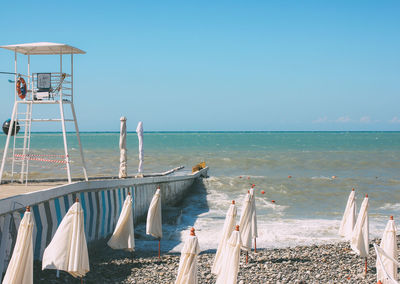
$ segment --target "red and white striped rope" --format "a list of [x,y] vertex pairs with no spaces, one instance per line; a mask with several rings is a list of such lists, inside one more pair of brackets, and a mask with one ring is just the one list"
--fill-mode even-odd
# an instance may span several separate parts
[[40,158],[36,158],[33,156],[29,155],[15,154],[14,156],[19,160],[23,160],[23,159],[35,161],[38,161],[52,163],[66,164],[68,162],[64,160],[53,160]]
[[34,154],[24,155],[20,154],[16,154],[16,155],[23,156],[38,157],[58,157],[63,158],[67,157],[64,155],[60,155],[54,154],[55,155],[49,154],[41,154],[43,155]]

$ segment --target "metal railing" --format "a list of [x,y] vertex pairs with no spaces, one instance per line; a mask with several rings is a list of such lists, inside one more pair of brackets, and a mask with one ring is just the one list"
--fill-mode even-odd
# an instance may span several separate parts
[[65,73],[55,72],[51,72],[51,84],[50,90],[42,93],[38,87],[38,73],[33,73],[32,75],[31,92],[28,93],[27,100],[40,101],[57,101],[61,100],[66,101],[72,101],[72,84],[71,75]]

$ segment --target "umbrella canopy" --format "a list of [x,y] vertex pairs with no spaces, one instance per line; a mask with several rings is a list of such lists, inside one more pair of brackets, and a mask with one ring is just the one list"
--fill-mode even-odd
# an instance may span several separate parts
[[153,197],[148,210],[146,226],[146,234],[151,235],[157,238],[161,239],[162,237],[162,225],[161,204],[161,195],[160,188],[158,188],[155,193]]
[[[382,269],[382,272],[384,276],[384,283],[397,284],[398,284],[397,280],[393,279],[386,271],[383,264],[383,257],[387,258],[389,260],[395,264],[395,265],[400,266],[400,263],[395,259],[390,256],[382,249],[374,243],[373,245],[376,253],[377,259],[377,263],[379,263]],[[378,283],[382,283],[382,281],[378,279]]]
[[221,268],[222,262],[222,256],[224,255],[224,251],[226,247],[226,245],[233,231],[235,226],[237,213],[237,209],[234,201],[232,201],[232,203],[227,211],[221,238],[217,249],[213,265],[211,271],[212,273],[218,275]]
[[33,283],[33,244],[32,235],[34,224],[34,220],[33,215],[30,211],[28,207],[20,223],[19,227],[16,241],[12,256],[6,271],[3,281],[3,283],[14,284],[29,284]]
[[257,222],[256,208],[255,197],[255,191],[253,187],[252,187],[249,192],[250,193],[251,203],[251,235],[253,239],[257,238],[258,237]]
[[120,163],[119,174],[119,178],[126,178],[127,176],[127,156],[126,137],[126,117],[121,117],[120,119],[121,123],[120,130],[120,140],[119,144],[120,150]]
[[236,230],[232,232],[231,236],[228,241],[227,247],[224,253],[221,269],[220,273],[218,274],[216,284],[237,284],[237,277],[239,269],[239,265],[241,244],[241,236],[239,230],[239,226],[236,226]]
[[113,234],[107,244],[114,249],[124,249],[130,251],[134,251],[135,246],[134,233],[133,213],[132,206],[133,201],[130,192],[124,202],[123,207]]
[[240,230],[242,245],[242,249],[247,250],[247,251],[251,250],[252,240],[252,218],[253,214],[250,193],[247,193],[242,208],[240,220],[239,225],[241,229]]
[[384,255],[381,255],[381,262],[377,259],[376,265],[377,271],[377,281],[381,280],[383,284],[392,283],[385,278],[387,278],[386,274],[392,279],[397,279],[397,264],[390,259],[391,258],[397,260],[399,254],[397,246],[396,227],[393,219],[391,218],[388,222],[383,234],[381,241],[380,247],[390,258],[389,258]]
[[197,258],[196,258],[200,251],[198,240],[194,233],[194,228],[191,229],[191,234],[186,240],[181,252],[181,254],[178,271],[176,280],[174,284],[198,284],[197,273]]
[[355,193],[354,188],[353,188],[348,198],[347,204],[342,219],[339,230],[339,235],[343,237],[345,237],[345,239],[350,240],[356,220],[356,210]]
[[356,253],[362,257],[367,257],[369,249],[369,231],[368,208],[368,196],[367,194],[362,203],[355,226],[353,231],[352,236],[350,241],[351,247]]
[[80,203],[77,200],[70,208],[62,220],[52,240],[45,250],[43,256],[42,265],[42,269],[54,269],[66,271],[74,277],[83,277],[89,270],[89,262],[87,246],[84,229],[84,222],[83,211]]
[[138,173],[142,173],[143,171],[143,123],[140,121],[137,126],[136,133],[137,131],[139,145],[139,149],[138,154],[139,152],[139,158]]

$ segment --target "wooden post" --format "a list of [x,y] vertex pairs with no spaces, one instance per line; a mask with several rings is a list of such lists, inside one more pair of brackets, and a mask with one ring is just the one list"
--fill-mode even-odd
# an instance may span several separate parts
[[[367,257],[365,257],[365,278],[367,274]],[[368,194],[366,194],[365,197],[368,198]]]
[[255,237],[254,240],[254,247],[255,245],[254,249],[256,250],[254,250],[256,254],[257,252],[256,239]]
[[158,255],[159,261],[161,259],[160,254],[160,243],[161,239],[159,237],[158,251]]

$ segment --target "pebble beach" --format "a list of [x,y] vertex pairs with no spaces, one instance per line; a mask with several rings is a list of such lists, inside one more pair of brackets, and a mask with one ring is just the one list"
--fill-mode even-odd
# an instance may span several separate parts
[[[368,274],[364,276],[364,260],[353,253],[348,242],[308,246],[299,246],[291,248],[275,249],[258,249],[256,253],[250,251],[247,265],[245,261],[245,253],[242,252],[237,284],[252,283],[376,283],[375,253],[373,247],[373,243],[379,244],[379,239],[370,241],[370,255],[368,259]],[[105,241],[99,241],[89,247],[90,266],[91,270],[84,279],[83,283],[174,283],[179,263],[180,253],[163,253],[160,261],[155,252],[137,251],[132,253],[118,250],[113,250],[107,246]],[[60,271],[60,278],[56,278],[56,272],[52,270],[41,271],[41,262],[35,262],[34,273],[34,283],[81,283],[80,279],[76,279],[64,272]],[[216,251],[204,251],[198,257],[198,275],[199,283],[215,283],[216,278],[210,271]],[[399,236],[397,242],[400,246]]]

